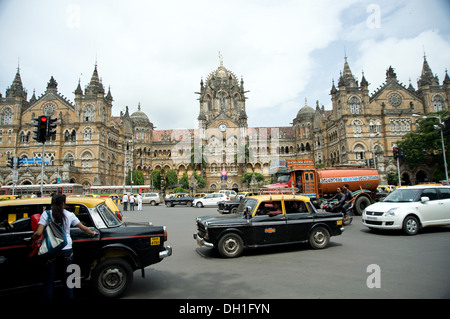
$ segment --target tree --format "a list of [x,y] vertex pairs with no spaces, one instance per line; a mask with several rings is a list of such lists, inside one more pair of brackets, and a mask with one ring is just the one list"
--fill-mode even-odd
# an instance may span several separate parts
[[[428,118],[426,119],[420,119],[417,121],[418,125],[417,131],[413,133],[409,133],[404,136],[402,140],[398,142],[398,146],[402,148],[404,156],[406,154],[406,164],[409,168],[413,169],[423,165],[430,165],[437,164],[437,170],[434,176],[435,180],[445,179],[444,166],[444,162],[442,152],[442,145],[440,131],[435,129],[438,120],[434,118]],[[444,140],[447,162],[449,162],[449,150],[450,136],[445,136]],[[442,119],[446,119],[447,111],[438,112]]]
[[133,185],[144,185],[145,181],[144,180],[144,175],[142,171],[140,170],[136,170],[131,173],[130,169],[127,174],[126,181],[126,185],[131,185],[131,176],[132,174]]
[[186,172],[184,172],[182,177],[179,181],[179,182],[182,186],[185,189],[189,189],[189,180],[188,176]]
[[258,173],[245,173],[241,179],[242,182],[246,183],[247,187],[250,187],[250,183],[252,179],[253,174],[254,175],[257,182],[259,182],[264,181],[264,177],[262,174]]
[[159,170],[153,170],[151,174],[151,178],[152,184],[154,188],[160,190],[161,188],[161,171]]
[[168,170],[166,174],[166,184],[168,188],[173,188],[174,186],[174,185],[178,184],[178,176],[176,171],[171,169],[172,170]]

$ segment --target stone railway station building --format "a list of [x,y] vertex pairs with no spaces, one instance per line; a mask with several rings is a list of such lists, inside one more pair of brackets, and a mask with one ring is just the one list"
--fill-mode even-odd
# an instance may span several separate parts
[[[110,89],[106,91],[100,79],[96,64],[89,83],[83,90],[79,82],[75,89],[73,102],[59,93],[56,80],[51,77],[43,94],[37,97],[34,91],[30,99],[22,82],[19,68],[4,97],[0,92],[0,185],[12,184],[12,170],[6,166],[9,157],[30,158],[42,158],[42,145],[33,139],[33,117],[45,114],[58,118],[56,137],[46,142],[45,155],[50,161],[45,170],[44,183],[78,183],[87,188],[93,185],[123,185],[125,172],[131,168],[143,171],[146,184],[150,184],[152,170],[175,169],[180,179],[186,172],[190,177],[195,171],[206,179],[206,189],[212,191],[222,188],[244,188],[240,178],[246,172],[259,172],[268,178],[270,160],[311,158],[327,167],[339,165],[366,165],[369,159],[375,159],[375,164],[382,177],[389,172],[396,173],[396,164],[392,156],[392,149],[403,135],[416,129],[416,119],[412,114],[426,114],[449,109],[450,79],[446,70],[442,85],[432,71],[425,57],[416,89],[411,83],[407,86],[399,82],[393,67],[386,70],[386,81],[369,95],[369,84],[363,73],[360,83],[356,79],[345,56],[344,66],[337,83],[332,83],[330,94],[333,108],[327,111],[317,101],[313,107],[306,101],[292,120],[286,119],[286,127],[248,127],[246,104],[247,97],[243,79],[238,79],[233,72],[224,67],[221,58],[219,67],[211,72],[200,84],[199,93],[198,127],[181,130],[156,129],[140,106],[131,115],[128,108],[118,116],[112,115],[113,99]],[[402,177],[408,183],[417,183],[429,180],[437,167],[423,166],[412,171],[403,164]],[[41,166],[27,165],[20,168],[18,184],[39,184],[41,179]],[[227,179],[220,179],[224,169],[227,173]]]

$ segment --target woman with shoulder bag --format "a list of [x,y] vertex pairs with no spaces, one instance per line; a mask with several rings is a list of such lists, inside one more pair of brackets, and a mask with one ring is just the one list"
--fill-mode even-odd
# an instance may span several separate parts
[[66,200],[66,196],[61,194],[57,194],[52,197],[51,207],[51,211],[45,212],[41,215],[38,228],[31,238],[36,241],[43,233],[45,228],[49,225],[52,220],[56,223],[62,226],[68,244],[60,251],[46,261],[45,267],[44,288],[44,298],[49,299],[53,299],[53,291],[56,268],[56,266],[63,266],[64,278],[64,282],[63,284],[67,299],[73,299],[73,290],[67,286],[67,277],[68,279],[67,267],[71,264],[73,259],[72,240],[70,236],[70,228],[76,226],[86,233],[92,236],[97,235],[97,232],[91,230],[80,222],[74,213],[70,212],[65,209]]

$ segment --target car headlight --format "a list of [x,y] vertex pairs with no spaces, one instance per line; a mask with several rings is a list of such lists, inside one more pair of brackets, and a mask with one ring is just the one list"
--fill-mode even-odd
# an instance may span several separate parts
[[396,208],[392,208],[388,210],[385,214],[385,216],[390,217],[396,216],[395,215],[395,214],[398,209],[397,206]]

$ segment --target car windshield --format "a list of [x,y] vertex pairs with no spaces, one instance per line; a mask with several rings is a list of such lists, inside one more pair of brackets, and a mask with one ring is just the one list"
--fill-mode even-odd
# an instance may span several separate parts
[[243,212],[245,207],[250,207],[249,212],[252,213],[257,203],[257,200],[253,198],[245,198],[240,204],[238,207],[238,213],[242,213]]
[[399,188],[389,194],[384,200],[384,202],[411,202],[420,200],[418,195],[423,191],[420,189],[415,189]]
[[108,208],[106,204],[102,203],[97,206],[97,209],[99,213],[100,214],[107,225],[109,227],[114,227],[119,226],[122,224],[121,223],[117,218],[113,212]]
[[277,183],[284,183],[289,182],[290,176],[289,174],[285,174],[287,175],[282,175],[278,176],[277,181]]

